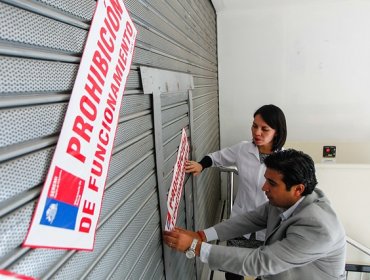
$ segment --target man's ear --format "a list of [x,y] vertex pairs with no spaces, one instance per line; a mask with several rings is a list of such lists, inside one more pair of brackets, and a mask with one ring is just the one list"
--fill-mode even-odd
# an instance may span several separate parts
[[304,184],[298,184],[296,185],[295,186],[295,194],[297,197],[302,196],[303,191],[304,193],[305,188]]

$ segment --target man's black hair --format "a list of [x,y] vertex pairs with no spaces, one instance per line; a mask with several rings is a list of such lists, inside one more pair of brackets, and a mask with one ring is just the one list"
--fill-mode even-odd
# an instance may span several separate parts
[[303,184],[305,187],[304,193],[303,191],[302,196],[312,193],[318,183],[316,178],[314,162],[310,156],[300,151],[297,151],[293,149],[287,149],[289,150],[284,150],[273,153],[266,158],[264,162],[267,168],[272,169],[278,172],[283,175],[283,181],[286,185],[288,192],[292,186],[299,184]]

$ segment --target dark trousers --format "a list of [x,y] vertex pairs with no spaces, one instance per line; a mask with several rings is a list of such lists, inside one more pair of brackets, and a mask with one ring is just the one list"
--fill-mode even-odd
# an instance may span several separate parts
[[[229,272],[225,273],[225,279],[228,280],[244,280],[244,276],[236,275],[238,274],[228,273]],[[261,280],[261,278],[255,278],[255,280]]]
[[225,274],[225,279],[228,280],[244,280],[244,276],[238,275],[233,273],[227,272]]
[[229,272],[226,272],[225,275],[225,279],[228,280],[244,280],[244,276],[243,276]]
[[[250,248],[257,248],[263,245],[263,241],[256,240],[255,237],[255,233],[252,233],[249,240],[243,237],[242,237],[227,241],[227,246],[237,247]],[[225,272],[225,279],[228,280],[244,280],[244,276],[243,276],[229,272]],[[256,280],[260,279],[256,278]]]

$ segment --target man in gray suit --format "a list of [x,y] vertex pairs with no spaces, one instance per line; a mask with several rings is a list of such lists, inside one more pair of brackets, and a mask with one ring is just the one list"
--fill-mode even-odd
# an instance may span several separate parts
[[[232,272],[237,274],[258,276],[262,279],[287,280],[322,280],[345,279],[345,265],[346,243],[344,230],[329,202],[321,190],[315,188],[317,184],[314,163],[309,155],[291,149],[271,154],[265,161],[267,169],[265,173],[266,181],[262,189],[270,201],[251,212],[237,216],[216,225],[203,231],[194,232],[178,228],[173,231],[164,233],[164,241],[172,248],[186,253],[187,257],[200,256],[201,261],[207,263],[211,269]],[[255,249],[211,245],[205,242],[218,239],[222,241],[260,230],[266,228],[266,239],[263,246]]]

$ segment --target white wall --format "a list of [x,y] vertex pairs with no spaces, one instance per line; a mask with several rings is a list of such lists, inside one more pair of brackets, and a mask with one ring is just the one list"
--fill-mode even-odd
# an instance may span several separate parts
[[[331,200],[350,237],[370,248],[370,207],[368,203],[370,195],[370,165],[344,165],[340,163],[357,163],[370,164],[370,0],[212,0],[217,11],[218,32],[220,115],[221,147],[228,146],[251,137],[250,129],[253,112],[262,105],[272,103],[281,107],[286,114],[288,126],[288,141],[286,146],[303,150],[314,158],[317,163],[321,163],[322,145],[337,145],[337,164],[318,164],[318,177],[322,187]],[[360,254],[363,262],[369,263],[369,258]],[[349,258],[354,257],[353,249],[349,251]]]
[[337,145],[338,163],[370,163],[370,16],[370,1],[354,0],[319,0],[281,1],[271,0],[257,1],[245,0],[241,1],[230,0],[217,4],[219,70],[221,145],[224,147],[245,139],[250,139],[250,127],[253,113],[260,105],[272,103],[281,107],[286,114],[288,126],[288,140],[286,146],[304,150],[313,156],[316,162],[321,162],[322,145]]
[[[347,236],[366,247],[370,249],[370,221],[369,200],[370,192],[369,188],[370,176],[370,165],[340,164],[316,164],[316,170],[317,178],[319,183],[318,187],[322,189],[329,198],[333,207],[344,226]],[[350,247],[347,256],[348,262],[357,263],[370,264],[370,257]]]

